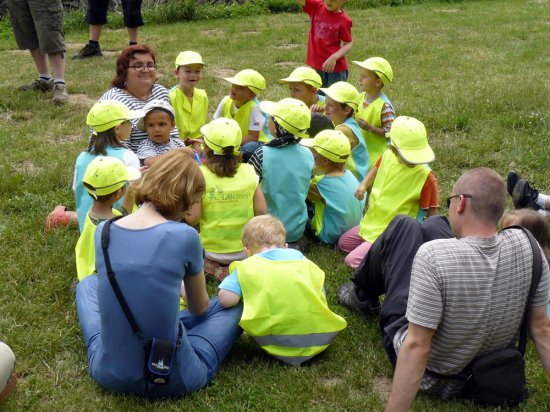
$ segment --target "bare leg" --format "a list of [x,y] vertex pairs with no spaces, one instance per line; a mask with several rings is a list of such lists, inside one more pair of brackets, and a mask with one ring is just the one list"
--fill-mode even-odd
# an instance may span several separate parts
[[30,52],[37,70],[39,75],[40,74],[48,74],[49,72],[47,55],[42,52],[39,48],[32,48],[34,49],[30,49]]
[[102,32],[103,26],[104,25],[90,25],[89,28],[89,39],[93,41],[99,42],[100,37]]
[[127,27],[129,42],[132,43],[137,43],[138,39],[138,29],[137,27],[133,28]]
[[48,54],[48,58],[52,67],[53,74],[55,79],[64,79],[65,75],[65,60],[63,52],[58,52],[56,53]]

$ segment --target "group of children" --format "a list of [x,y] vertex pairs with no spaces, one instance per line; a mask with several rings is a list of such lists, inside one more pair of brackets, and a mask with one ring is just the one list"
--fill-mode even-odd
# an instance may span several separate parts
[[[429,214],[437,208],[437,185],[428,164],[435,159],[422,123],[410,117],[397,117],[382,88],[393,80],[393,70],[385,59],[378,57],[353,62],[359,69],[361,93],[347,81],[347,64],[341,65],[352,42],[337,36],[338,49],[328,54],[320,69],[309,61],[312,37],[319,36],[312,19],[307,62],[314,67],[299,67],[278,82],[288,85],[290,96],[278,102],[260,101],[257,96],[267,87],[264,77],[255,70],[245,69],[226,79],[231,85],[230,94],[222,99],[211,122],[207,124],[208,100],[206,92],[198,87],[205,64],[200,54],[190,51],[181,52],[175,60],[175,73],[180,82],[169,93],[170,103],[158,100],[149,103],[141,110],[130,110],[118,101],[104,100],[93,106],[86,120],[92,132],[88,149],[77,158],[74,186],[81,235],[76,247],[78,280],[95,273],[93,234],[98,223],[117,215],[130,213],[136,208],[130,184],[170,150],[187,145],[193,149],[206,183],[206,191],[185,217],[188,224],[199,226],[201,242],[205,250],[205,272],[221,281],[219,297],[224,306],[233,306],[243,299],[245,306],[241,325],[252,336],[302,335],[310,343],[313,336],[321,340],[297,350],[260,339],[259,344],[270,353],[289,363],[301,363],[325,348],[347,323],[328,309],[323,287],[325,273],[303,256],[305,233],[321,242],[338,246],[349,254],[345,262],[352,267],[358,266],[369,246],[382,232],[393,216],[404,213],[422,220],[424,209]],[[304,4],[304,11],[334,14],[341,18],[343,0],[297,0]],[[131,131],[131,120],[149,136],[134,153],[123,146]],[[294,294],[304,300],[287,313],[280,297]],[[292,326],[286,321],[300,313],[300,304],[308,315]],[[366,200],[365,191],[371,188],[367,213],[363,216]],[[180,140],[170,136],[174,126],[178,129]],[[263,313],[277,307],[279,315]],[[305,306],[317,308],[314,317]]]

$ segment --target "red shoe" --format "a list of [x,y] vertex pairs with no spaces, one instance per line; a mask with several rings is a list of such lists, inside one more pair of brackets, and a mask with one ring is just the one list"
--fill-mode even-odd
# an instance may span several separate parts
[[48,214],[45,222],[44,231],[47,232],[50,230],[59,226],[68,226],[69,222],[69,219],[66,213],[66,207],[62,205],[57,205],[52,212]]
[[12,374],[6,385],[6,386],[0,393],[0,402],[2,402],[6,400],[15,387],[16,385],[17,379],[15,374]]
[[207,258],[204,258],[204,270],[205,274],[211,276],[220,282],[229,275],[228,266],[220,264],[220,263]]

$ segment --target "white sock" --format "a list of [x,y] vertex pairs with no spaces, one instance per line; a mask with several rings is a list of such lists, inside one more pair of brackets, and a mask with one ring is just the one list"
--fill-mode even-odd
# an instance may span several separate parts
[[549,196],[539,193],[535,203],[539,206],[544,210],[546,209],[546,204],[548,197]]
[[54,80],[54,84],[65,84],[65,80],[62,78],[55,78]]
[[42,80],[47,81],[51,79],[51,77],[49,73],[45,73],[47,74],[39,74],[38,78]]

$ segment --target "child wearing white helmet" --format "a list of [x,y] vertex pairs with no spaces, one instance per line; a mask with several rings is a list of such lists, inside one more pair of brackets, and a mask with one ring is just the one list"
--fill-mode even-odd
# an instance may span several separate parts
[[435,176],[428,165],[436,158],[428,142],[426,129],[422,123],[415,118],[404,116],[396,117],[389,135],[390,145],[359,186],[355,193],[357,198],[362,200],[366,189],[372,185],[372,189],[369,199],[369,207],[359,225],[347,231],[338,241],[339,248],[348,254],[345,259],[345,263],[352,268],[357,268],[367,253],[373,243],[384,231],[393,218],[400,214],[407,215],[422,222],[425,215],[429,216],[437,214],[438,202],[438,191]]
[[266,123],[266,118],[259,107],[259,101],[257,97],[266,87],[266,82],[264,77],[256,71],[251,69],[247,69],[239,71],[234,77],[223,78],[232,85],[230,95],[224,97],[220,103],[213,117],[215,119],[222,117],[233,119],[239,124],[242,134],[242,147],[241,151],[244,161],[247,161],[253,152],[261,145],[267,143],[270,139],[269,132],[265,129]]
[[298,243],[303,236],[307,220],[307,208],[305,203],[314,162],[310,150],[297,144],[300,139],[309,137],[307,132],[311,122],[311,113],[309,109],[302,101],[291,98],[286,98],[278,102],[263,101],[260,105],[262,111],[269,115],[269,129],[274,138],[267,144],[257,149],[252,156],[249,161],[254,167],[262,183],[262,188],[267,204],[269,213],[281,220],[287,232],[286,240],[290,247],[302,249],[302,242]]
[[251,165],[241,162],[240,152],[242,140],[241,129],[236,121],[221,117],[202,127],[201,132],[204,139],[204,151],[206,158],[206,163],[200,167],[205,179],[206,189],[193,218],[199,221],[201,243],[205,250],[204,272],[220,281],[228,275],[228,265],[234,261],[246,259],[247,255],[241,240],[241,235],[244,225],[255,215],[265,214],[267,209],[263,193],[259,184],[259,179]]
[[356,113],[356,119],[362,131],[369,154],[369,171],[373,167],[375,163],[382,154],[387,149],[387,143],[386,134],[390,132],[391,126],[395,118],[395,111],[391,103],[382,90],[389,83],[393,80],[393,71],[389,63],[384,58],[378,57],[372,57],[362,61],[353,61],[354,64],[360,67],[360,76],[359,83],[363,92],[361,95],[358,109]]

